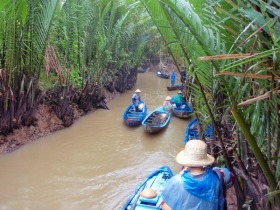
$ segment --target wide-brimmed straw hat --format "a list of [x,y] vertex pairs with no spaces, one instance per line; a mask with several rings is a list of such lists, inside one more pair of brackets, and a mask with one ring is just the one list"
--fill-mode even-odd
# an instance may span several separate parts
[[177,92],[180,94],[182,94],[182,91],[180,90]]
[[164,99],[167,101],[171,100],[171,98],[172,97],[168,96]]
[[190,167],[199,167],[211,165],[215,160],[215,158],[207,153],[207,145],[204,141],[195,139],[187,142],[185,146],[185,149],[179,152],[176,157],[176,160],[179,164]]
[[142,92],[138,89],[134,92],[136,93],[140,93]]

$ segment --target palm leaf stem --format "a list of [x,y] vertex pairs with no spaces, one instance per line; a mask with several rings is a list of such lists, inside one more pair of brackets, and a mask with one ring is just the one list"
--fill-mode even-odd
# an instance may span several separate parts
[[[252,135],[250,131],[250,127],[249,127],[240,111],[238,109],[236,105],[234,107],[233,105],[231,112],[236,121],[241,129],[246,139],[249,144],[251,149],[255,156],[265,176],[270,187],[270,192],[274,191],[277,187],[277,182],[276,184],[275,178],[263,156],[263,155],[260,149],[254,136]],[[280,195],[276,195],[275,197],[277,201],[278,204],[280,204]]]
[[[246,73],[239,73],[223,71],[221,71],[215,74],[219,75],[223,75],[232,76],[248,78],[256,79],[267,80],[272,80],[272,75],[264,75],[260,74]],[[273,80],[276,81],[274,80],[279,80],[280,78],[280,76],[276,75],[275,75]]]
[[[76,10],[76,23],[77,33],[77,37],[78,53],[78,64],[79,72],[81,72],[81,67],[82,69],[81,64],[81,45],[80,41],[81,35],[80,36],[79,17],[78,10]],[[82,72],[82,88],[81,86],[82,90],[84,86],[84,72]]]
[[[213,125],[217,135],[222,148],[222,150],[226,165],[230,171],[232,171],[236,178],[237,176],[233,168],[233,166],[229,160],[226,149],[224,143],[222,139],[222,136],[219,129],[214,117],[207,99],[203,90],[202,84],[201,84],[199,79],[196,73],[194,74],[195,78],[198,84],[203,98],[209,114]],[[235,182],[235,188],[237,196],[237,200],[239,209],[241,209],[242,206],[245,199],[244,195],[239,184],[239,182]]]
[[[181,39],[180,38],[180,34],[181,36],[180,29],[179,31],[178,27],[174,21],[172,21],[172,19],[167,11],[166,11],[167,9],[163,7],[163,11],[164,11],[166,16],[168,20],[172,30],[177,40]],[[182,43],[180,42],[178,43],[181,49],[188,64],[189,65],[191,65],[190,57],[184,47]],[[175,62],[175,64],[182,78],[182,76],[181,69],[180,68],[177,61],[178,59],[177,60],[174,54],[173,56],[173,52],[170,50],[169,49],[170,49],[168,46],[168,51],[169,50],[172,57]]]
[[[268,159],[271,159],[271,154],[272,156],[271,150],[272,152],[272,146],[271,131],[271,112],[269,104],[269,100],[266,101],[267,109],[266,117],[267,119],[267,145],[268,143],[267,155]],[[271,161],[268,162],[270,169],[271,167]],[[271,94],[270,95],[271,97]]]
[[60,1],[58,0],[51,0],[47,5],[47,3],[44,5],[46,10],[48,10],[48,13],[45,18],[45,29],[43,37],[41,37],[42,41],[41,50],[40,48],[39,57],[39,65],[35,68],[37,68],[37,76],[36,80],[38,80],[40,77],[41,70],[41,66],[44,60],[44,56],[43,56],[46,49],[48,36],[51,28],[51,26],[54,16],[56,9]]
[[220,55],[208,56],[198,57],[198,61],[206,61],[219,60],[234,59],[245,58],[249,56],[250,56],[254,55],[249,53],[246,53],[242,54],[226,54]]

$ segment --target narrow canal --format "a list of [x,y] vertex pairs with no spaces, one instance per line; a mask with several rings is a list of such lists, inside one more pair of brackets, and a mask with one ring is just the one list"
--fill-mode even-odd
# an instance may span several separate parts
[[55,133],[25,146],[10,154],[0,155],[0,209],[26,209],[30,210],[47,209],[65,209],[69,210],[84,209],[102,210],[107,209],[121,209],[127,199],[137,186],[141,182],[154,170],[163,165],[169,165],[175,174],[180,171],[180,167],[175,161],[174,157],[179,150],[184,147],[184,135],[188,121],[172,117],[168,128],[157,134],[153,135],[146,133],[141,126],[134,128],[126,127],[121,118],[126,107],[131,101],[131,97],[135,89],[139,88],[142,92],[141,96],[148,106],[148,112],[160,106],[167,95],[174,96],[177,91],[167,91],[166,86],[170,84],[169,80],[159,78],[153,73],[138,74],[138,80],[133,90],[127,92],[108,103],[110,110],[104,110],[100,109],[82,118],[69,128]]

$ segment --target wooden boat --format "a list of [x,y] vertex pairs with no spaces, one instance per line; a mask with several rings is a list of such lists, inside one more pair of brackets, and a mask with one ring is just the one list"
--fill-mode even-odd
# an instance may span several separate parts
[[142,122],[142,125],[145,131],[149,133],[156,133],[162,130],[167,126],[169,122],[171,117],[171,113],[170,112],[165,110],[161,107],[159,107],[151,112]]
[[[196,118],[194,118],[188,125],[186,129],[185,139],[184,142],[186,143],[190,140],[195,139],[199,139],[198,122]],[[213,125],[210,123],[209,123],[206,128],[205,133],[204,131],[204,135],[206,139],[207,140],[213,140]]]
[[145,73],[146,71],[146,69],[142,68],[137,69],[137,72],[140,73]]
[[142,111],[136,111],[134,105],[135,104],[130,104],[126,109],[123,115],[123,119],[126,125],[131,126],[129,127],[134,127],[140,125],[141,125],[142,121],[143,121],[147,114],[147,106],[144,104]]
[[[164,189],[167,182],[174,175],[170,168],[167,166],[163,166],[158,169],[152,173],[141,183],[140,184],[128,199],[123,208],[121,209],[124,210],[160,210],[163,203],[162,194],[162,190]],[[156,196],[152,198],[146,198],[140,195],[140,194],[143,190],[148,188],[152,188],[156,193]]]
[[172,107],[171,111],[173,115],[179,118],[181,118],[185,119],[191,116],[189,115],[194,112],[193,111],[193,110],[187,101],[186,101],[182,102],[182,103],[180,107],[174,106]]
[[169,79],[170,75],[162,72],[161,71],[157,71],[157,76],[161,78],[168,79]]
[[166,87],[168,91],[178,90],[182,88],[184,86],[181,84],[176,84],[173,86],[168,86]]

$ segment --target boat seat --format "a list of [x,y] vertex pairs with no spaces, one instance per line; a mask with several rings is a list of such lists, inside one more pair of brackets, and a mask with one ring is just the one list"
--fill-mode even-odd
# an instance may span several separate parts
[[142,115],[133,114],[129,114],[128,113],[127,118],[140,118],[141,116]]
[[154,207],[157,203],[159,198],[158,194],[156,197],[152,198],[146,198],[141,196],[139,197],[140,203],[141,204],[145,204],[145,205],[149,204],[150,205],[154,205]]
[[161,124],[163,120],[159,118],[154,118],[152,121],[153,124]]
[[190,140],[191,139],[199,139],[199,135],[198,132],[194,131],[189,131]]

